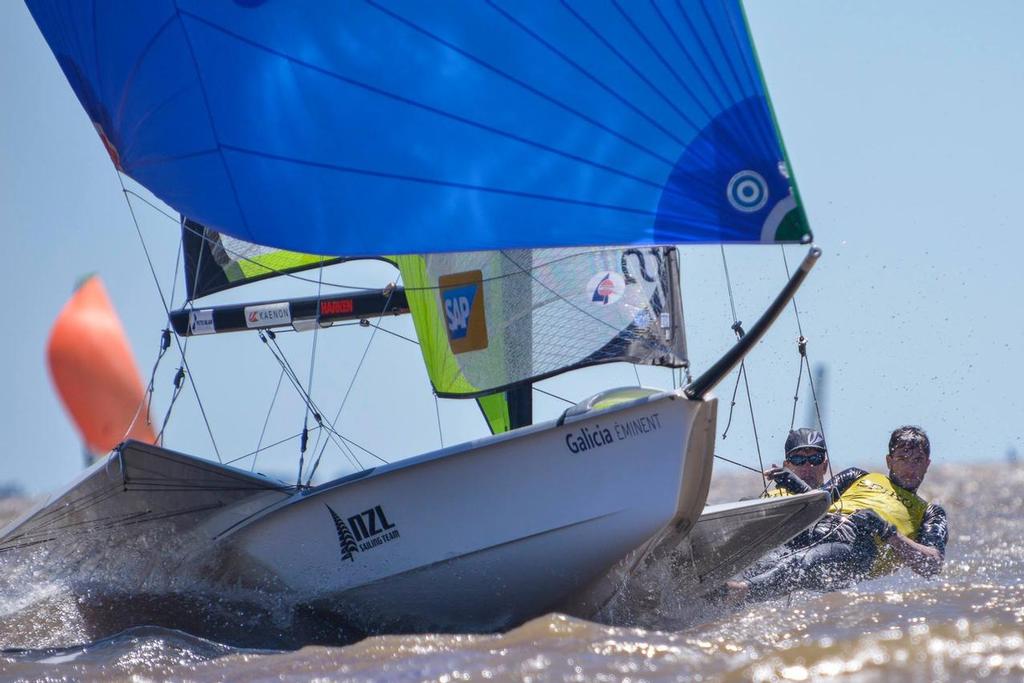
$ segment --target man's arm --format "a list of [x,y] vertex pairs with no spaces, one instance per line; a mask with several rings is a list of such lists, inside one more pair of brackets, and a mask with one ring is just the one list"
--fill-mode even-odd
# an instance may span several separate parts
[[946,514],[940,505],[931,504],[926,510],[917,542],[899,533],[893,534],[886,542],[893,549],[900,560],[918,574],[929,577],[937,575],[941,570],[944,563],[945,546],[948,540],[948,528]]
[[777,487],[788,491],[794,494],[804,493],[813,490],[810,486],[791,471],[776,465],[771,465],[773,466],[763,472],[765,478],[775,483]]
[[823,485],[823,489],[830,492],[833,502],[837,501],[842,494],[857,480],[869,473],[857,467],[851,467],[842,471],[834,476]]

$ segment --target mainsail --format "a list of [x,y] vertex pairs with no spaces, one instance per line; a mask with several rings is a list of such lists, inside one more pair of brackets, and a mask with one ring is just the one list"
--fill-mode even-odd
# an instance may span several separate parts
[[117,167],[184,215],[246,241],[304,253],[355,256],[549,247],[736,242],[804,241],[810,238],[739,0],[618,3],[525,1],[506,7],[494,2],[316,2],[297,10],[290,2],[163,0],[124,4],[93,0],[28,0],[30,10]]
[[678,274],[678,262],[675,249],[652,248],[648,249],[555,249],[517,250],[397,257],[421,348],[436,394],[448,397],[482,396],[571,369],[618,361],[675,367],[687,365]]

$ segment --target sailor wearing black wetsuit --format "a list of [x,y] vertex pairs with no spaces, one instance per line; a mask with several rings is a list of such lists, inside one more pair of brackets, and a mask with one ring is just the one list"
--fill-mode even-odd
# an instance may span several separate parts
[[[745,582],[729,582],[729,592],[754,599],[766,599],[799,589],[830,590],[844,587],[859,579],[889,573],[904,564],[923,576],[933,576],[942,569],[948,533],[946,514],[942,507],[923,500],[916,492],[930,464],[930,444],[924,431],[917,427],[900,427],[891,435],[887,459],[889,476],[853,468],[845,470],[824,485],[834,500],[829,514],[816,525],[789,544],[784,552],[771,558],[771,567],[761,562]],[[809,491],[812,487],[785,475],[778,484],[793,493]]]

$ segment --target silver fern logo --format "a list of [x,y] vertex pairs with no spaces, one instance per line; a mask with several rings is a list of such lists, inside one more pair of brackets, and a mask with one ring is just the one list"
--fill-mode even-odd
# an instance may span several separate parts
[[329,511],[337,533],[342,560],[355,561],[354,553],[367,551],[398,539],[400,535],[396,525],[389,521],[381,505],[379,505],[344,519],[339,515],[329,505],[325,505]]

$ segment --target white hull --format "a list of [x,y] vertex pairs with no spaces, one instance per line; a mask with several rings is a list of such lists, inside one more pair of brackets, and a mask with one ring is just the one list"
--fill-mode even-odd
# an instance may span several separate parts
[[[97,571],[111,578],[110,589],[119,593],[175,594],[206,589],[222,596],[258,591],[261,600],[336,626],[349,637],[369,632],[442,630],[489,631],[508,627],[571,601],[594,612],[615,594],[616,588],[591,589],[606,572],[652,538],[684,538],[704,507],[713,454],[716,401],[693,401],[671,391],[601,411],[595,411],[426,454],[296,494],[271,489],[269,480],[150,447],[127,445],[123,458],[92,469],[63,496],[7,529],[0,540],[0,550],[36,541],[71,581],[89,566],[89,586],[95,590]],[[44,542],[70,527],[51,523],[60,516],[93,533],[73,533],[58,545]],[[121,549],[104,553],[95,537],[100,532],[117,539]],[[202,588],[186,587],[183,574],[202,577]],[[148,468],[145,487],[133,486],[138,468]],[[294,623],[294,636],[301,641],[302,624]],[[128,487],[122,484],[119,467],[128,473]],[[125,527],[125,517],[135,514],[137,523]],[[116,512],[118,523],[101,521]],[[158,459],[166,472],[152,471]],[[99,500],[84,507],[80,500]]]

